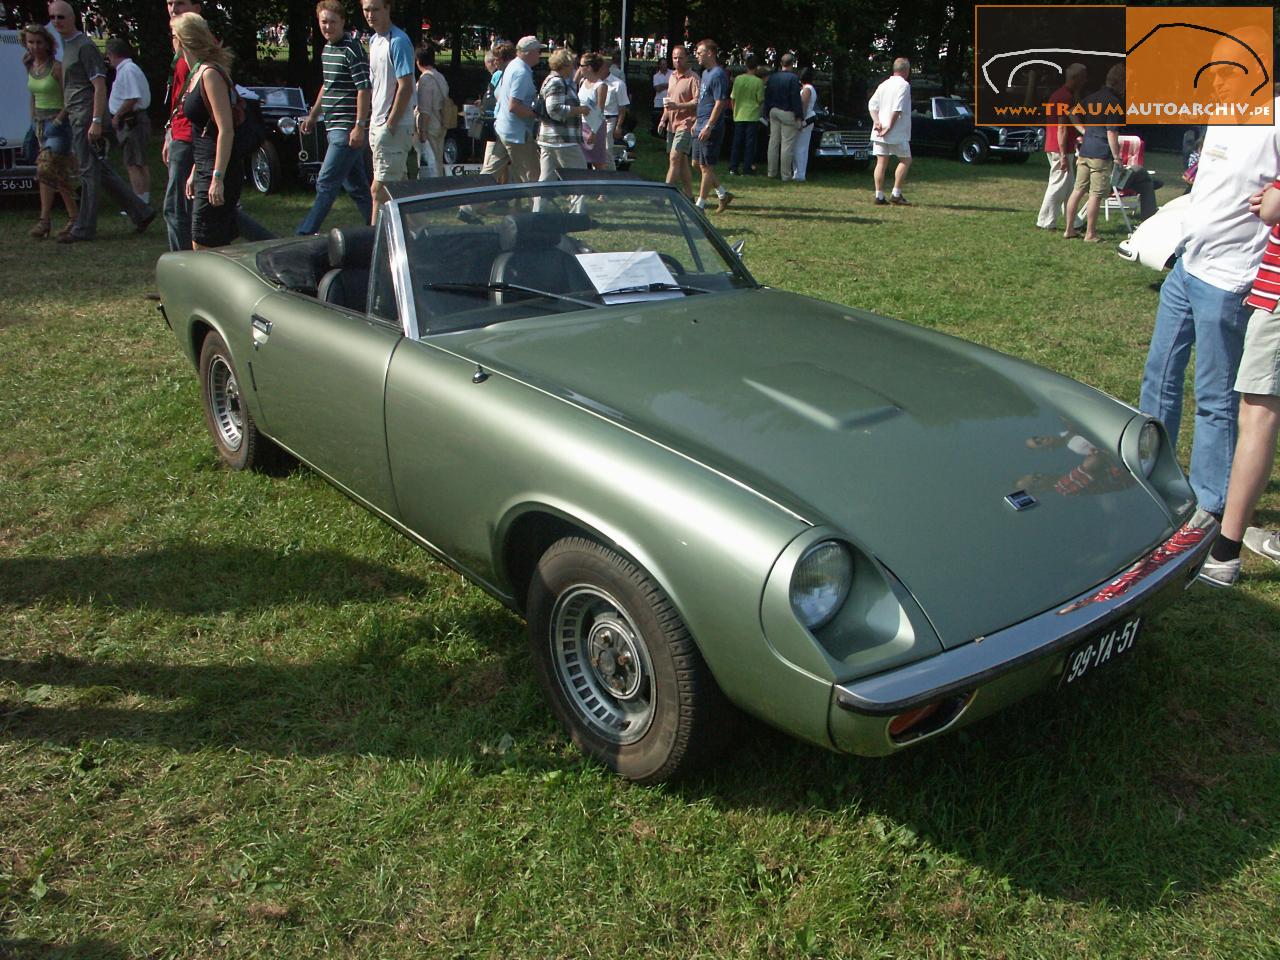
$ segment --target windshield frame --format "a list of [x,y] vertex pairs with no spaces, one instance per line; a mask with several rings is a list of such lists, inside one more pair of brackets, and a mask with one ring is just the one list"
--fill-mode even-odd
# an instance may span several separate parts
[[[701,225],[704,238],[720,256],[737,282],[736,289],[758,289],[761,285],[747,269],[739,256],[706,216],[672,184],[627,178],[585,178],[513,184],[481,183],[448,191],[428,190],[416,194],[410,193],[412,182],[398,184],[398,195],[386,199],[379,209],[379,221],[387,220],[386,238],[402,327],[408,337],[416,340],[444,336],[474,327],[431,331],[422,324],[416,306],[404,217],[423,201],[440,201],[460,207],[466,204],[494,202],[538,195],[539,189],[552,188],[555,195],[563,195],[573,188],[592,196],[614,193],[653,192],[654,198],[674,203],[672,214],[678,217],[680,228],[687,241],[695,223]],[[524,319],[518,314],[488,326]],[[626,304],[631,308],[647,306],[644,302]],[[598,308],[607,309],[612,305],[601,303]]]

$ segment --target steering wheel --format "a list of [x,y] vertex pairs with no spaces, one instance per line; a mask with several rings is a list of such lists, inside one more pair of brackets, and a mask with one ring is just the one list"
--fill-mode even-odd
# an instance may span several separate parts
[[659,258],[664,265],[666,265],[674,277],[680,277],[685,275],[687,271],[679,261],[672,255],[665,253],[658,253]]

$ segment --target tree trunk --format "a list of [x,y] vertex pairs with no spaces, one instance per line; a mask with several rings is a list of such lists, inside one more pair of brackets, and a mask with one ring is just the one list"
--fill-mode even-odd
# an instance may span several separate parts
[[310,69],[310,30],[313,14],[313,7],[309,0],[289,0],[287,11],[286,41],[288,52],[287,80],[289,84],[306,88],[312,80]]

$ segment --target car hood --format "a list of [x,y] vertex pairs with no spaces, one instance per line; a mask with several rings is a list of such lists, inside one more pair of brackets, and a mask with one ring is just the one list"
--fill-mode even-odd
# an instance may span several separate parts
[[[878,559],[912,591],[947,646],[963,643],[1047,609],[1105,580],[1152,546],[1172,528],[1167,513],[1118,461],[1119,438],[1134,411],[1090,388],[1022,362],[937,332],[776,290],[751,290],[518,321],[450,337],[450,347],[474,362],[558,395],[742,482],[815,523],[831,525]],[[1040,502],[1019,512],[1004,498],[1023,488]]]

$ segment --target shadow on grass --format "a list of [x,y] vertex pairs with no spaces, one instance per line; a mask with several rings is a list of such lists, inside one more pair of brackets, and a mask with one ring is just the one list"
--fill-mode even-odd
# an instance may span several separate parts
[[[26,694],[16,701],[0,701],[0,740],[36,742],[71,747],[109,739],[160,746],[186,752],[212,747],[258,751],[274,756],[375,755],[397,758],[476,757],[475,741],[493,733],[493,740],[522,721],[546,722],[533,682],[508,682],[508,676],[526,674],[522,622],[496,605],[490,604],[455,620],[440,624],[427,617],[396,621],[371,618],[360,623],[347,653],[327,659],[299,663],[261,660],[231,663],[171,664],[142,661],[90,660],[56,654],[33,660],[0,659],[0,683],[14,684]],[[439,638],[459,634],[473,639],[494,655],[478,661],[473,656],[450,660]]]
[[[677,789],[689,800],[711,798],[729,810],[778,809],[814,817],[877,818],[902,869],[932,870],[938,850],[952,858],[953,876],[963,877],[966,862],[1039,895],[1086,903],[1100,901],[1131,909],[1155,909],[1213,887],[1270,854],[1280,832],[1280,738],[1276,718],[1280,711],[1280,669],[1272,649],[1280,618],[1273,607],[1241,594],[1207,596],[1203,587],[1151,625],[1140,639],[1142,655],[1070,694],[1047,693],[964,729],[883,760],[845,757],[800,747],[780,734],[754,728],[727,765]],[[964,881],[956,880],[957,896],[965,898]]]
[[363,600],[374,601],[425,589],[425,582],[379,565],[364,563],[338,551],[301,551],[285,554],[259,548],[216,546],[185,543],[122,556],[96,554],[61,558],[37,557],[0,558],[0,603],[12,606],[29,606],[41,602],[108,605],[113,607],[162,610],[185,614],[212,614],[232,611],[247,612],[292,602],[321,600],[331,605]]

